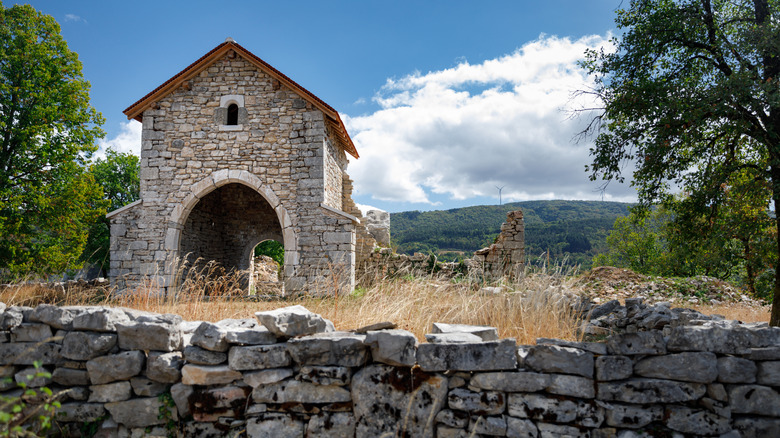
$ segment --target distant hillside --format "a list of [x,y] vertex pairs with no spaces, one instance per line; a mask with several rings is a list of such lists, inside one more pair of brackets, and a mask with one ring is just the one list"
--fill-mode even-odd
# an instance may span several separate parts
[[536,258],[549,250],[551,257],[561,261],[567,255],[570,263],[578,263],[589,269],[592,256],[606,250],[606,237],[616,218],[627,215],[630,204],[624,203],[592,201],[528,201],[497,205],[475,206],[442,211],[414,211],[391,213],[391,234],[393,243],[398,246],[398,252],[410,254],[416,252],[434,252],[442,258],[450,260],[460,256],[470,256],[472,252],[493,243],[508,212],[518,209],[523,209],[526,229],[526,258]]

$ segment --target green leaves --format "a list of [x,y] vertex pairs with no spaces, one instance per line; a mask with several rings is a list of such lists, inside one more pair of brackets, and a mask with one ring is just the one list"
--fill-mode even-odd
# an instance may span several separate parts
[[38,12],[29,5],[16,5],[7,9],[0,4],[0,266],[4,267],[0,276],[7,279],[29,274],[47,275],[79,266],[78,258],[84,246],[87,226],[106,211],[100,200],[103,196],[93,177],[86,174],[84,167],[92,152],[96,151],[95,139],[104,135],[99,125],[103,123],[103,117],[89,105],[89,83],[83,79],[77,55],[69,50],[54,19]]

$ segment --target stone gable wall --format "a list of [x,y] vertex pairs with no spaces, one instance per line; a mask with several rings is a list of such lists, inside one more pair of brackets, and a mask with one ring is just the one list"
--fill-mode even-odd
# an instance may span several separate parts
[[[112,264],[109,276],[116,282],[133,285],[150,275],[163,287],[174,285],[175,268],[185,254],[179,251],[182,234],[191,211],[203,197],[227,184],[242,184],[256,190],[275,213],[274,225],[282,229],[281,240],[285,247],[285,287],[289,293],[310,293],[309,287],[332,278],[332,266],[342,273],[339,287],[351,290],[354,269],[355,221],[341,212],[343,191],[341,175],[347,164],[346,154],[332,146],[323,114],[300,96],[231,51],[198,75],[167,95],[143,113],[143,126],[141,160],[141,203],[112,217],[112,223],[119,232],[112,237]],[[227,105],[237,102],[240,107],[238,125],[224,125]],[[255,236],[243,243],[250,247],[260,242]],[[336,211],[325,210],[321,205],[327,205]]]
[[[571,342],[541,338],[536,345],[517,346],[513,339],[499,339],[494,328],[435,323],[427,343],[419,343],[409,331],[377,327],[351,332],[335,332],[332,323],[298,306],[255,314],[255,318],[210,322],[189,322],[176,315],[160,315],[119,308],[39,306],[35,309],[0,305],[0,361],[4,375],[19,381],[31,373],[31,363],[39,360],[52,377],[29,384],[34,387],[45,385],[57,391],[69,390],[56,416],[60,427],[77,435],[83,423],[98,422],[98,436],[167,436],[166,419],[185,437],[220,437],[245,431],[248,437],[301,437],[306,436],[359,437],[398,436],[425,437],[592,437],[682,436],[758,437],[780,436],[780,328],[726,321],[687,321],[657,330],[612,335],[603,342]],[[3,395],[22,394],[10,384],[2,385]]]

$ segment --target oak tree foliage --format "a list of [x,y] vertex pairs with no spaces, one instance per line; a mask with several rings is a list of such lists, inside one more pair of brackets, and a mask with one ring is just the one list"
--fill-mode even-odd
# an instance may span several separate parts
[[92,176],[85,171],[85,164],[96,147],[95,140],[104,134],[99,126],[104,119],[89,103],[89,84],[82,76],[82,67],[75,52],[71,52],[60,34],[60,27],[52,17],[40,13],[28,5],[15,5],[7,9],[0,2],[0,267],[0,275],[5,277],[28,273],[47,274],[78,266],[78,258],[83,248],[89,224],[106,211],[100,200],[102,195]]
[[[583,65],[597,79],[593,92],[605,105],[587,130],[597,134],[592,151],[591,178],[623,180],[623,166],[634,164],[633,181],[643,205],[668,201],[680,188],[695,199],[700,212],[719,202],[719,193],[726,189],[734,175],[749,171],[752,177],[767,186],[776,212],[780,206],[780,0],[632,0],[627,8],[617,11],[616,23],[622,34],[614,38],[614,50],[588,51]],[[771,325],[780,325],[780,264],[775,260],[774,302]],[[762,215],[769,216],[768,208],[763,208]],[[776,229],[780,222],[773,218]]]

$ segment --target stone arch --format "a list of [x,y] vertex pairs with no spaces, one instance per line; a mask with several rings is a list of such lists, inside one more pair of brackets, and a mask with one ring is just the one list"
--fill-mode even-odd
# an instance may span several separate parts
[[[284,276],[286,282],[294,277],[297,271],[299,258],[296,233],[287,210],[271,189],[264,185],[259,178],[247,171],[231,170],[222,170],[213,173],[192,186],[182,201],[176,205],[171,213],[165,238],[165,248],[170,258],[166,267],[167,285],[173,285],[173,258],[177,256],[181,245],[182,232],[192,211],[202,199],[219,188],[231,184],[241,184],[251,189],[265,199],[273,210],[275,214],[282,231],[282,243],[285,249],[284,262]],[[245,251],[241,251],[241,257],[245,255]],[[254,242],[253,248],[259,242]]]

